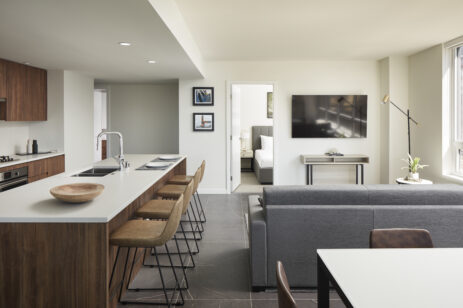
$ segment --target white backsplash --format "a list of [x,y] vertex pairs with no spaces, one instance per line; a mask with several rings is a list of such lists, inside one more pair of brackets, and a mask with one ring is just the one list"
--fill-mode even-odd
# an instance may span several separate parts
[[26,146],[27,140],[30,137],[29,130],[30,123],[24,122],[10,122],[0,121],[0,155],[9,155],[14,154],[18,152],[23,152],[26,150]]

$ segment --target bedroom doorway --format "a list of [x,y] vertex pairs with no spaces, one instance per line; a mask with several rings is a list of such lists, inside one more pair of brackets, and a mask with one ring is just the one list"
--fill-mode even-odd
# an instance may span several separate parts
[[230,161],[231,179],[231,191],[235,193],[261,193],[264,186],[273,184],[273,94],[274,86],[270,83],[231,83],[231,157]]

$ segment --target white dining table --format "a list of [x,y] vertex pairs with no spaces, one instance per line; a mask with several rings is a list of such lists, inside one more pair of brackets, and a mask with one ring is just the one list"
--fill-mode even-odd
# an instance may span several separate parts
[[318,307],[329,308],[329,293],[330,283],[335,288],[346,307],[365,308],[409,308],[418,307],[422,308],[457,307],[463,307],[463,248],[429,248],[427,249],[318,249],[317,273],[318,277]]

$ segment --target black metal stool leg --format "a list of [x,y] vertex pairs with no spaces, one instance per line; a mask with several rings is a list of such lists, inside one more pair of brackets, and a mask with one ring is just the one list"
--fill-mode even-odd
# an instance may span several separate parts
[[176,286],[174,287],[173,292],[171,299],[171,303],[173,302],[173,298],[175,294],[175,291],[178,289],[180,295],[181,301],[179,304],[177,300],[174,304],[175,305],[183,305],[184,303],[184,299],[181,286],[181,283],[178,278],[175,268],[174,268],[172,260],[167,244],[164,245],[168,256],[172,271],[176,282]]
[[190,205],[191,211],[193,215],[194,220],[192,221],[194,222],[196,227],[195,227],[200,233],[201,234],[204,230],[204,228],[201,222],[197,216],[196,218],[195,207],[198,212],[199,215],[199,212],[197,208],[196,200],[194,200],[195,208],[190,200]]
[[195,192],[197,199],[198,199],[201,210],[201,213],[203,217],[202,219],[200,214],[200,218],[204,224],[207,221],[204,210],[200,197],[199,193],[197,191]]
[[198,252],[199,252],[199,248],[198,241],[196,237],[196,232],[194,230],[193,225],[191,219],[191,217],[188,210],[187,209],[187,213],[190,225],[193,231],[193,235],[196,247]]

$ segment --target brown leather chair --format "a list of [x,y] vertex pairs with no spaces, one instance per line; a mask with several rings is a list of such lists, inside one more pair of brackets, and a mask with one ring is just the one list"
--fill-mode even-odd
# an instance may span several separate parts
[[282,262],[278,261],[277,262],[277,269],[276,273],[278,293],[278,300],[279,308],[296,308],[297,306],[295,301],[291,293],[284,268]]
[[399,228],[395,229],[375,229],[370,232],[370,248],[434,248],[430,233],[424,229],[406,229]]

